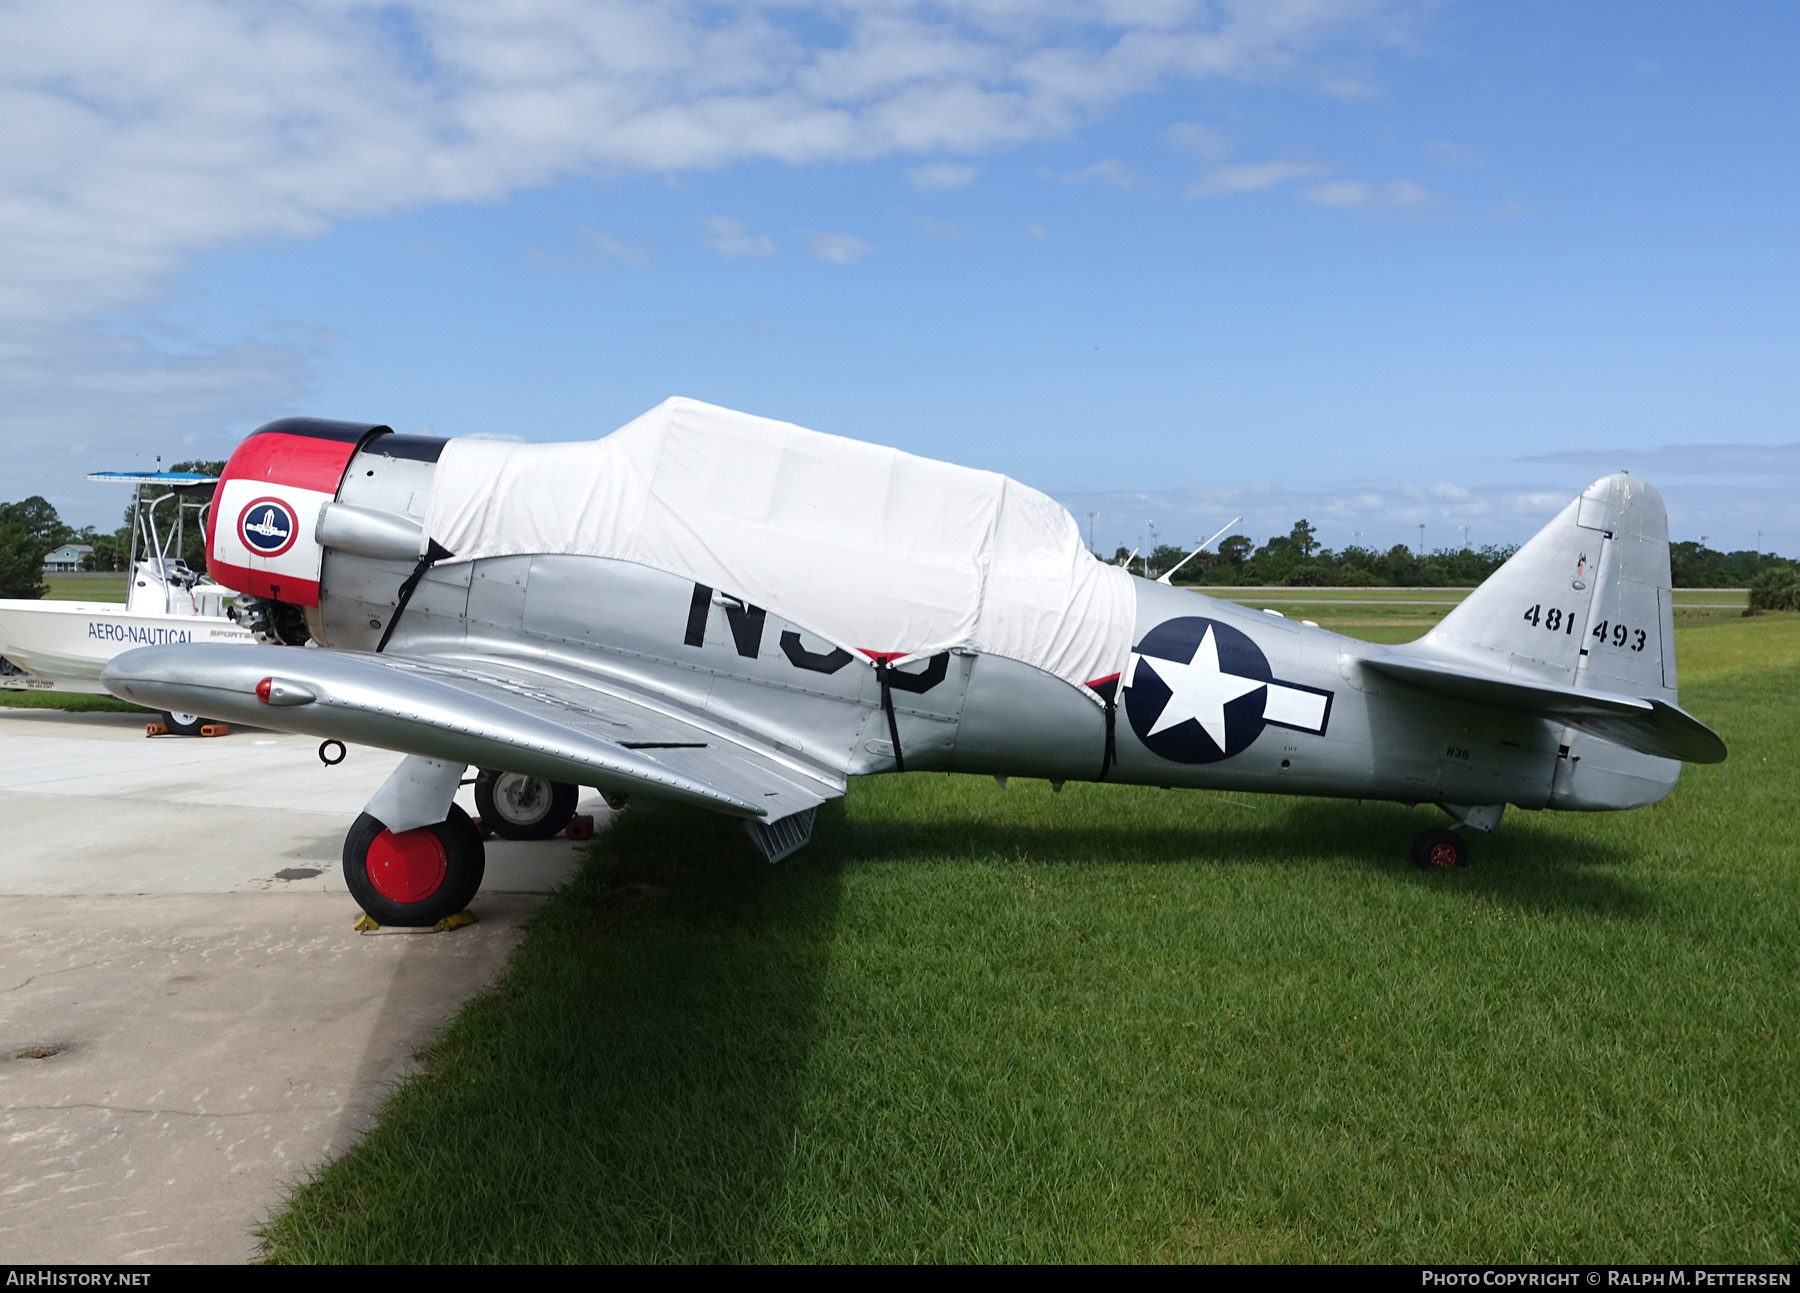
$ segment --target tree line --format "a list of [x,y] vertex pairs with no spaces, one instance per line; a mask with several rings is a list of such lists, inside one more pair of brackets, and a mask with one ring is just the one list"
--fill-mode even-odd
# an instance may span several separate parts
[[[40,598],[49,591],[41,570],[47,554],[66,543],[90,545],[94,552],[84,555],[81,563],[83,571],[124,571],[132,549],[132,506],[127,502],[120,527],[107,533],[92,526],[77,528],[64,524],[52,503],[36,495],[17,502],[0,503],[0,598]],[[191,520],[184,532],[181,556],[194,570],[205,571],[204,534]],[[169,469],[217,476],[224,469],[223,461],[198,461],[176,463]],[[165,486],[144,486],[145,499],[159,498],[170,492]],[[158,529],[165,529],[170,520],[166,506],[157,513]]]
[[[1118,564],[1132,556],[1131,567],[1155,577],[1173,569],[1172,583],[1199,586],[1399,587],[1462,587],[1480,584],[1518,550],[1517,545],[1447,548],[1421,553],[1399,544],[1385,550],[1353,545],[1334,551],[1319,544],[1314,527],[1303,518],[1284,535],[1274,535],[1259,547],[1247,536],[1235,535],[1220,541],[1216,551],[1190,556],[1190,551],[1173,545],[1158,545],[1146,557],[1119,546],[1111,559]],[[1671,544],[1672,584],[1676,587],[1748,588],[1773,578],[1800,577],[1800,563],[1773,554],[1742,550],[1722,553],[1692,540]]]

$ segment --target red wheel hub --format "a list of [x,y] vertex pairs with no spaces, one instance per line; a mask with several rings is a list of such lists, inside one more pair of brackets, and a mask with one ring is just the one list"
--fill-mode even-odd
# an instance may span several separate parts
[[1433,867],[1440,869],[1447,869],[1456,866],[1456,850],[1453,844],[1446,842],[1441,842],[1432,846],[1428,855],[1428,860]]
[[385,830],[369,845],[365,864],[367,876],[378,893],[393,902],[407,904],[423,901],[436,892],[443,882],[447,869],[447,854],[443,843],[428,826],[396,834]]

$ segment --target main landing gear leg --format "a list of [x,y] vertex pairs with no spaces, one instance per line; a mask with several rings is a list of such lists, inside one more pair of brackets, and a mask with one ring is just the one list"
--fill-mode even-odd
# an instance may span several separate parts
[[1434,827],[1421,832],[1412,843],[1411,855],[1414,865],[1422,869],[1445,870],[1467,865],[1470,856],[1468,843],[1462,832],[1468,827],[1489,834],[1496,828],[1506,805],[1466,805],[1440,804],[1442,808],[1456,821],[1452,827]]

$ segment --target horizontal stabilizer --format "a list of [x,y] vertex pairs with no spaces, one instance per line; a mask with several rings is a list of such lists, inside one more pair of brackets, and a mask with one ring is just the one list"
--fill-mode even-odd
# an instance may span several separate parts
[[[475,674],[387,657],[295,648],[188,645],[138,648],[116,656],[102,671],[102,682],[117,696],[154,708],[206,714],[212,718],[364,744],[481,768],[500,769],[619,793],[687,803],[740,817],[765,818],[771,798],[759,803],[598,734],[582,727],[600,721],[629,738],[634,726],[530,695],[496,690]],[[704,742],[711,733],[674,732],[678,740]],[[814,793],[799,801],[807,806],[821,798]],[[643,710],[620,700],[615,707]],[[679,721],[662,717],[662,729]],[[752,750],[733,752],[749,759]]]
[[1681,709],[1659,699],[1647,699],[1492,674],[1470,668],[1397,655],[1386,655],[1363,660],[1365,668],[1438,694],[1553,720],[1648,755],[1699,763],[1721,763],[1728,753],[1720,736]]

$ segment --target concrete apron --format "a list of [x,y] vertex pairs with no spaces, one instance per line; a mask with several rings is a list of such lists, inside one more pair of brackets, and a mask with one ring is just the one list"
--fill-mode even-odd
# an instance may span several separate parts
[[[446,934],[352,931],[358,912],[341,879],[342,834],[401,756],[356,746],[336,769],[318,763],[315,740],[240,729],[224,739],[144,738],[143,720],[124,715],[0,709],[0,1111],[0,1250],[10,1262],[245,1261],[258,1251],[254,1231],[296,1181],[343,1152],[369,1123],[385,1089],[463,1000],[496,979],[540,895],[571,871],[584,848],[561,839],[529,844],[489,840],[486,883],[472,906],[480,923]],[[603,824],[607,809],[594,797],[580,806]],[[458,799],[473,813],[468,787]]]

